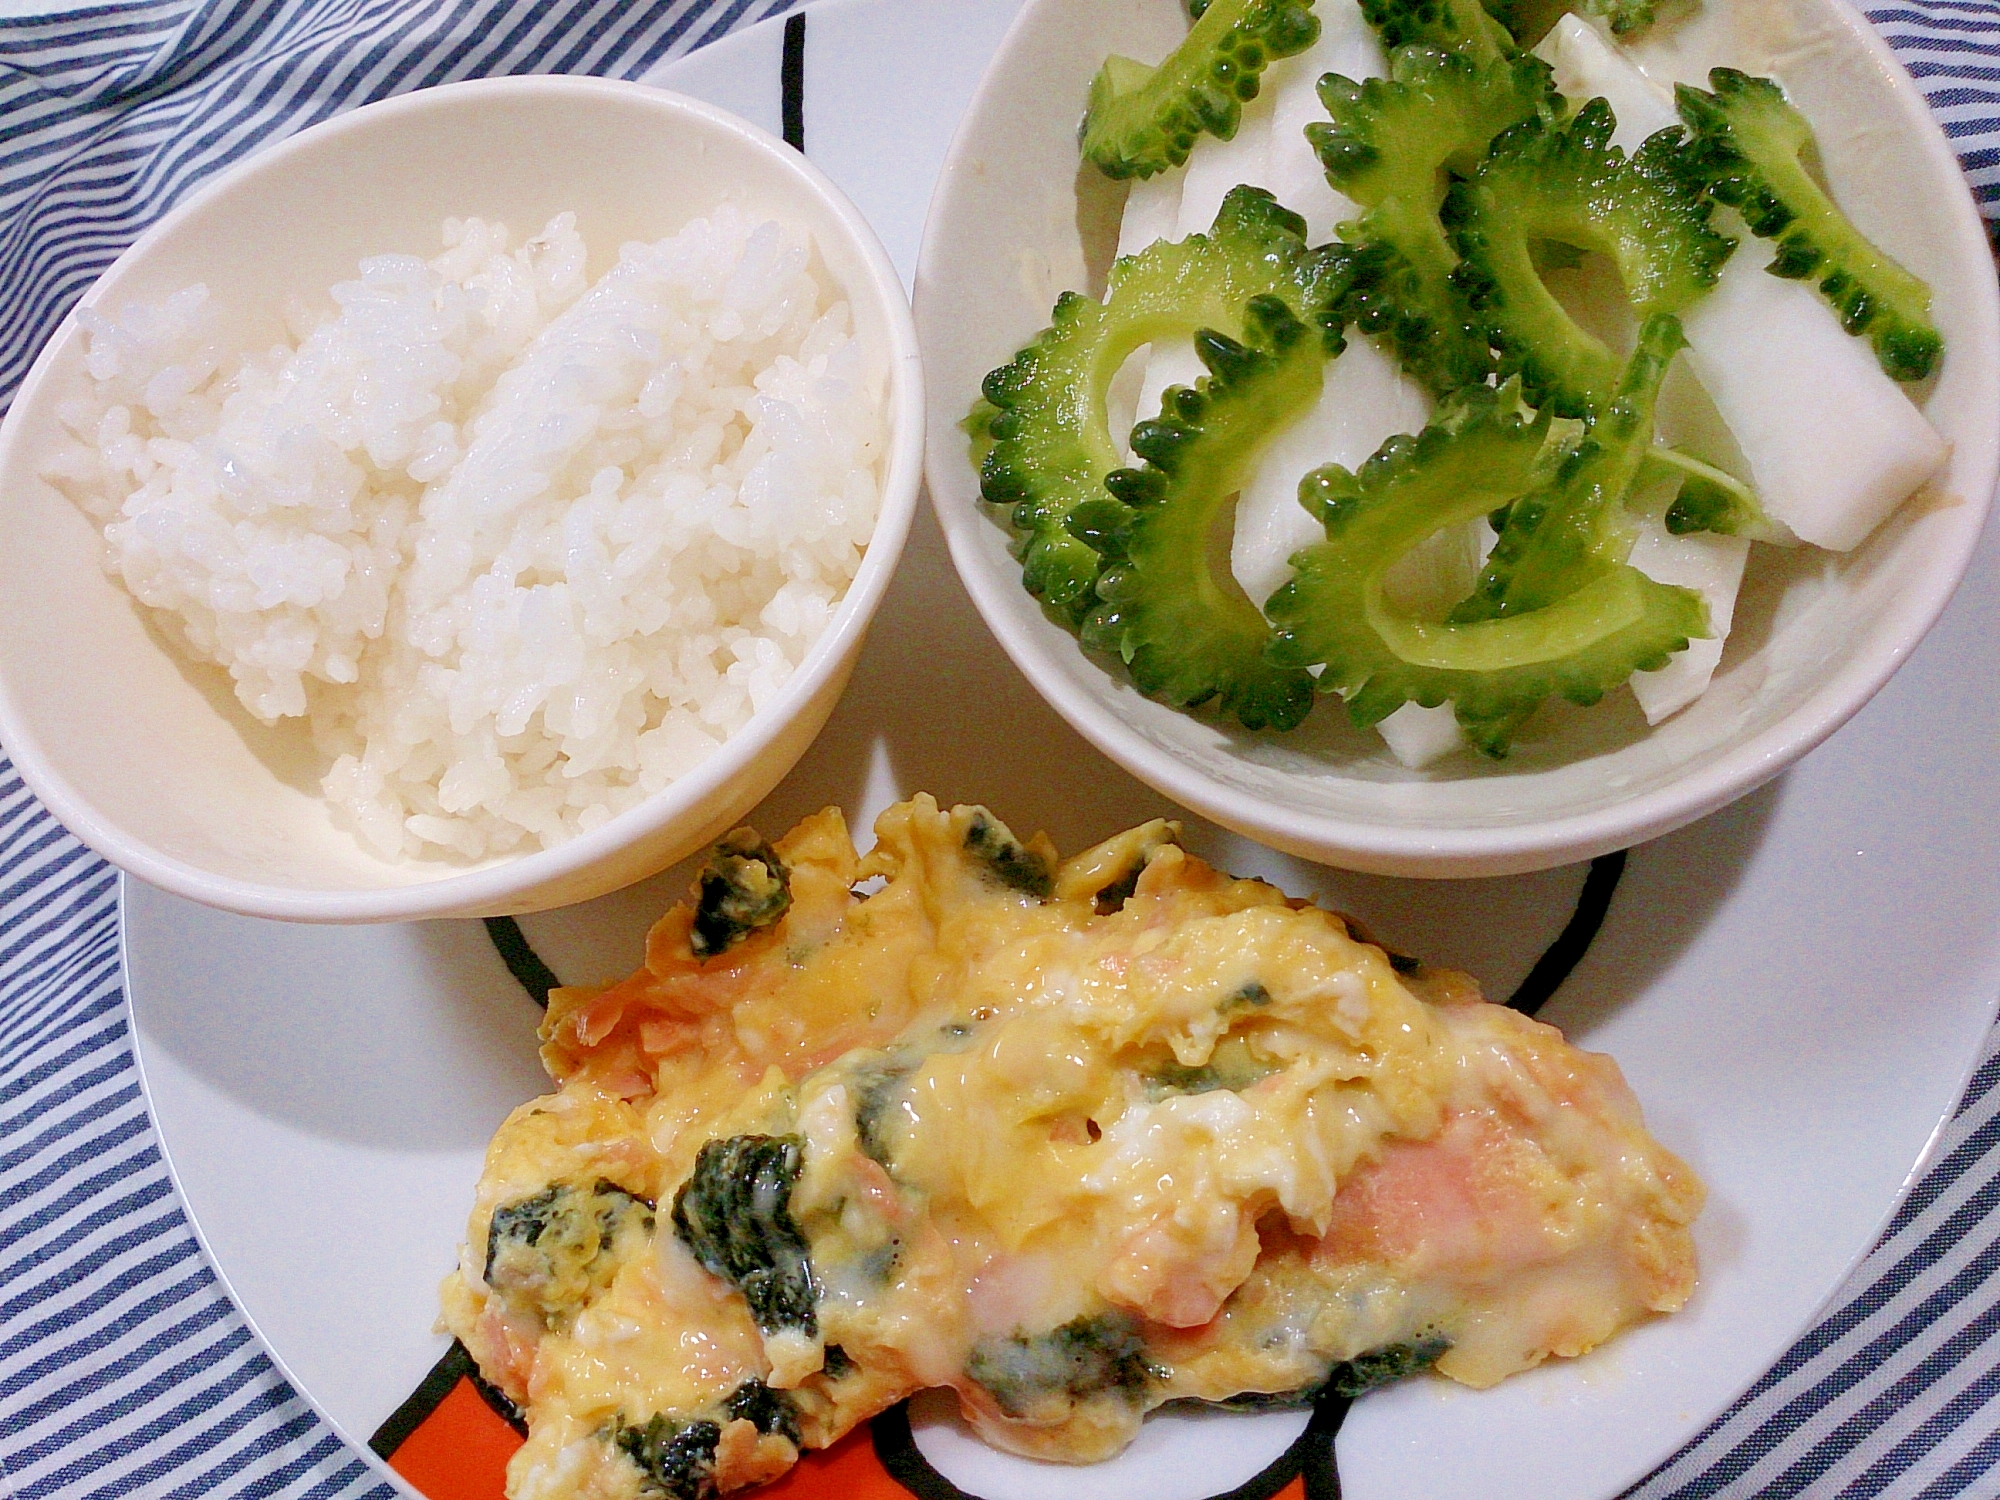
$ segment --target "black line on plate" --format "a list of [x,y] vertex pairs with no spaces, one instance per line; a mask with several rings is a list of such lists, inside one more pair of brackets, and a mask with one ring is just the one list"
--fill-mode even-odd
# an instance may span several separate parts
[[876,1415],[871,1422],[871,1437],[877,1459],[892,1478],[919,1500],[978,1500],[953,1484],[934,1468],[915,1445],[908,1415],[908,1402],[904,1401]]
[[533,950],[514,917],[494,917],[483,919],[488,935],[507,968],[538,1006],[547,1009],[550,991],[562,984],[559,977]]
[[377,1430],[368,1442],[375,1455],[387,1460],[427,1421],[461,1380],[468,1380],[487,1405],[525,1439],[527,1427],[519,1411],[505,1395],[485,1381],[463,1344],[456,1339],[415,1390]]
[[[1242,1484],[1210,1498],[1214,1500],[1270,1500],[1297,1476],[1304,1475],[1307,1500],[1339,1500],[1340,1490],[1334,1458],[1334,1439],[1350,1403],[1349,1398],[1328,1394],[1319,1401],[1304,1433],[1271,1463]],[[981,1500],[938,1473],[915,1444],[905,1401],[875,1416],[870,1427],[875,1454],[889,1475],[918,1500]]]
[[1306,1500],[1341,1500],[1341,1488],[1338,1471],[1335,1442],[1353,1399],[1327,1391],[1318,1401],[1306,1431],[1293,1447],[1303,1479]]
[[785,142],[801,152],[805,150],[804,125],[804,93],[806,16],[801,12],[788,17],[784,26],[781,68],[781,100],[782,136]]
[[1523,1014],[1534,1015],[1557,990],[1588,951],[1602,925],[1625,868],[1626,851],[1619,851],[1593,859],[1571,918],[1556,939],[1540,957],[1507,1004]]

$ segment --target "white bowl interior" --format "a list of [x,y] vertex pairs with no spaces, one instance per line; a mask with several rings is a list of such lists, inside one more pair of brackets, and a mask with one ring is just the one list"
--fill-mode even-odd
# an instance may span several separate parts
[[1702,83],[1718,63],[1776,76],[1815,122],[1829,184],[1861,227],[1930,284],[1948,355],[1922,407],[1953,448],[1949,470],[1852,554],[1756,548],[1722,667],[1706,696],[1654,730],[1622,690],[1587,712],[1559,704],[1541,714],[1505,763],[1459,755],[1424,773],[1404,769],[1328,701],[1291,735],[1246,733],[1151,702],[1076,645],[1025,592],[1001,527],[983,506],[957,418],[971,405],[982,377],[1035,335],[1061,290],[1089,290],[1106,257],[1093,226],[1117,222],[1102,185],[1079,173],[1075,126],[1091,75],[1107,52],[1158,58],[1185,29],[1175,0],[1123,0],[1087,6],[1030,0],[963,123],[932,208],[917,285],[917,311],[933,410],[927,478],[956,563],[982,614],[1015,661],[1075,727],[1136,775],[1202,814],[1296,854],[1386,875],[1463,876],[1514,873],[1592,856],[1670,831],[1758,785],[1829,735],[1881,685],[1935,620],[1967,564],[2000,470],[2000,309],[1989,248],[1956,160],[1912,83],[1864,20],[1835,0],[1729,0],[1649,48],[1644,63],[1659,79]]
[[650,88],[581,78],[518,78],[421,91],[341,117],[251,159],[150,231],[86,295],[87,307],[156,302],[191,282],[206,283],[228,339],[247,349],[280,337],[287,298],[324,298],[369,253],[437,254],[446,216],[498,219],[523,236],[562,211],[574,211],[599,275],[629,239],[657,239],[727,202],[808,226],[825,267],[853,306],[858,337],[886,373],[892,435],[880,518],[868,556],[834,621],[782,695],[701,767],[636,809],[550,851],[467,865],[382,859],[337,824],[318,790],[320,767],[301,724],[264,728],[242,710],[222,669],[189,663],[101,566],[102,540],[89,520],[40,476],[65,438],[54,409],[82,378],[83,341],[73,316],[45,349],[0,434],[0,739],[56,814],[114,861],[180,893],[255,914],[337,920],[535,909],[603,893],[682,857],[753,805],[805,750],[837,697],[903,542],[919,482],[923,399],[907,306],[886,255],[851,205],[794,151],[715,108]]

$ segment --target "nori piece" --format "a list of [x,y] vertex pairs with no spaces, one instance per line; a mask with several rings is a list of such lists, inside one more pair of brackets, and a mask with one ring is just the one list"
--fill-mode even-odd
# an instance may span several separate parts
[[789,1212],[789,1198],[803,1165],[803,1143],[799,1136],[748,1135],[708,1141],[701,1149],[692,1172],[675,1196],[672,1218],[676,1233],[704,1268],[740,1290],[758,1326],[766,1335],[792,1329],[817,1338],[816,1290],[807,1241]]
[[964,846],[967,852],[984,863],[995,880],[1004,886],[1045,901],[1054,893],[1054,872],[1043,857],[1030,851],[1008,830],[983,810],[977,808],[964,836]]
[[731,1419],[748,1419],[765,1435],[780,1434],[792,1441],[795,1447],[804,1448],[797,1420],[797,1405],[788,1393],[773,1390],[760,1380],[751,1379],[743,1382],[724,1401],[724,1412]]
[[967,1361],[966,1374],[987,1390],[1003,1412],[1013,1417],[1027,1414],[1039,1398],[1062,1393],[1076,1399],[1108,1390],[1133,1391],[1143,1388],[1150,1378],[1143,1343],[1133,1319],[1120,1313],[1081,1317],[1041,1335],[985,1336],[976,1342]]
[[588,1191],[571,1182],[554,1182],[537,1193],[495,1209],[490,1219],[487,1250],[482,1276],[490,1286],[510,1245],[541,1251],[545,1239],[553,1233],[559,1237],[577,1233],[579,1216],[595,1205],[600,1255],[612,1245],[623,1218],[635,1207],[646,1211],[645,1230],[651,1232],[654,1203],[633,1194],[602,1177]]
[[654,1414],[643,1427],[625,1426],[616,1432],[615,1443],[641,1470],[640,1494],[650,1500],[661,1496],[668,1500],[709,1500],[718,1493],[713,1479],[715,1455],[720,1436],[719,1424],[704,1419],[682,1425],[663,1414]]
[[780,921],[790,905],[789,872],[775,852],[755,831],[744,827],[729,834],[714,847],[696,882],[696,911],[690,933],[690,947],[697,957],[706,958],[724,952],[752,932]]

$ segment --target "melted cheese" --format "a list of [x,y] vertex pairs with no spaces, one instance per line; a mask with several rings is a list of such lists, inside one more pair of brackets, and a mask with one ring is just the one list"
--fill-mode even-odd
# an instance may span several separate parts
[[[509,1471],[515,1497],[661,1495],[644,1465],[676,1441],[696,1490],[756,1483],[915,1389],[949,1385],[990,1442],[1037,1457],[1086,1462],[1118,1451],[1162,1401],[1305,1392],[1383,1351],[1419,1351],[1444,1376],[1482,1387],[1549,1357],[1578,1355],[1641,1317],[1679,1308],[1694,1284],[1690,1224],[1703,1195],[1691,1172],[1650,1137],[1613,1062],[1570,1047],[1554,1029],[1481,1000],[1465,976],[1393,962],[1336,916],[1210,869],[1152,823],[1058,865],[1045,839],[1021,847],[983,811],[917,799],[882,816],[875,852],[859,859],[836,811],[808,819],[778,845],[792,899],[780,919],[720,955],[696,959],[685,905],[659,921],[640,972],[605,991],[558,991],[544,1029],[544,1058],[559,1091],[518,1110],[493,1141],[444,1315],[490,1379],[527,1412],[532,1436]],[[705,1144],[744,1137],[797,1143],[783,1210],[804,1240],[815,1323],[759,1327],[741,1290],[702,1265],[672,1210]],[[565,1213],[566,1278],[515,1285],[554,1213]]]

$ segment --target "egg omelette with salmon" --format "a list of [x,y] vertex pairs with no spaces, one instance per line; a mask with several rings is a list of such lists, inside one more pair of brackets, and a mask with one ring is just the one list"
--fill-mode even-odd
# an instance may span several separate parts
[[1088,1462],[1116,1454],[1162,1402],[1282,1405],[1429,1371],[1479,1388],[1684,1304],[1696,1279],[1690,1227],[1704,1192],[1691,1170],[1650,1136],[1617,1067],[1535,1020],[1482,1000],[1470,978],[1383,951],[1340,916],[1207,866],[1154,821],[1061,862],[1045,836],[1022,843],[986,810],[914,799],[882,814],[873,852],[859,857],[837,809],[811,816],[771,847],[745,829],[716,846],[691,896],[652,928],[642,969],[617,985],[554,992],[541,1037],[555,1092],[517,1109],[491,1143],[459,1265],[443,1287],[444,1321],[530,1428],[508,1471],[512,1500],[693,1500],[765,1481],[917,1389],[952,1387],[975,1430],[996,1446],[1040,1459]]

